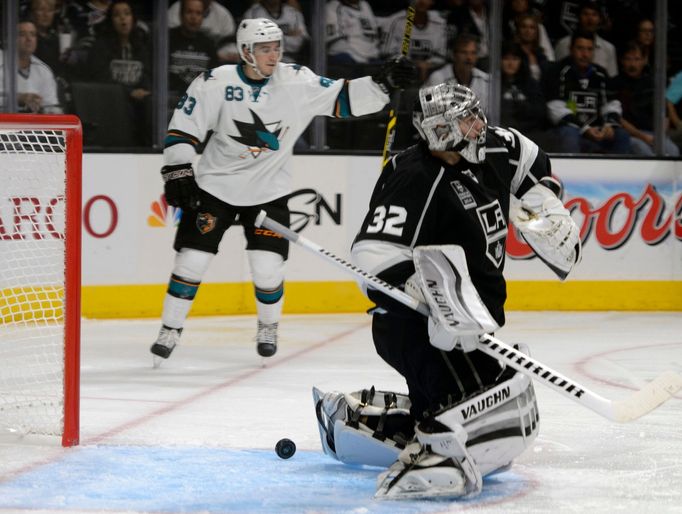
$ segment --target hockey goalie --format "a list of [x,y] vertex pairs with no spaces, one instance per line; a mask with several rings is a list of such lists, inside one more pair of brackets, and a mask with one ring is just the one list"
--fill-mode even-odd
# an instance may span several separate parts
[[540,421],[532,381],[475,348],[481,334],[491,334],[505,323],[506,284],[503,273],[508,225],[511,220],[539,258],[563,280],[580,260],[581,245],[578,228],[561,202],[559,183],[551,177],[550,160],[540,148],[513,128],[489,127],[474,92],[461,85],[450,82],[420,89],[412,120],[422,140],[390,160],[383,170],[373,192],[366,217],[352,247],[353,263],[429,305],[429,318],[411,310],[374,289],[362,287],[377,307],[373,309],[372,334],[377,354],[406,379],[407,393],[369,389],[347,393],[312,390],[324,453],[343,462],[387,467],[378,477],[376,498],[387,499],[476,496],[482,489],[484,476],[506,468],[536,439]]

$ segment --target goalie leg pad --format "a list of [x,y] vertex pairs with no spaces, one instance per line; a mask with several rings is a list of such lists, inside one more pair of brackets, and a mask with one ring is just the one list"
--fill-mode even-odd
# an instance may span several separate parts
[[[407,446],[393,465],[379,477],[376,499],[409,499],[447,496],[452,497],[474,496],[480,493],[482,486],[482,477],[509,467],[513,459],[523,452],[538,435],[539,421],[535,395],[531,380],[512,369],[502,374],[498,383],[457,404],[447,407],[435,414],[433,418],[422,421],[415,430],[416,441]],[[528,353],[524,347],[519,350]]]
[[487,309],[469,275],[464,250],[459,245],[445,245],[443,246],[420,246],[415,248],[413,257],[416,271],[417,282],[430,311],[428,328],[431,344],[442,350],[449,351],[456,347],[465,351],[475,351],[479,335],[494,332],[500,326]]
[[[539,432],[539,415],[534,388],[530,379],[526,376],[508,369],[503,375],[499,383],[456,405],[438,414],[435,418],[447,425],[461,423],[468,435],[467,447],[484,476],[507,466],[533,443]],[[519,350],[529,353],[522,346]]]
[[398,459],[388,470],[379,476],[377,491],[375,497],[379,499],[414,499],[418,498],[475,496],[480,493],[482,486],[482,477],[478,467],[466,446],[467,434],[464,428],[458,424],[447,426],[432,417],[419,423],[415,431],[417,441],[408,446],[400,455]]
[[387,467],[396,460],[398,455],[412,437],[414,421],[409,412],[410,401],[406,395],[387,391],[377,391],[373,388],[349,393],[331,392],[325,393],[313,387],[313,397],[322,447],[326,454],[343,463]]

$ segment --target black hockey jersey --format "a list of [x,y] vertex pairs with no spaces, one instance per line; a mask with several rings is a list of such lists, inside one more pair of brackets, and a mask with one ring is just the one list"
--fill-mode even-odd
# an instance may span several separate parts
[[622,112],[621,104],[611,89],[606,71],[599,65],[593,64],[582,74],[572,63],[571,58],[567,57],[553,66],[547,73],[546,92],[548,115],[551,122],[556,125],[565,124],[573,125],[582,129],[591,126],[600,126],[606,123],[619,126]]
[[[475,165],[462,159],[454,167],[433,156],[423,141],[393,158],[383,170],[372,194],[368,212],[352,247],[352,259],[361,268],[395,285],[401,285],[414,271],[412,252],[415,246],[456,244],[464,248],[471,278],[485,304],[501,327],[504,323],[504,304],[506,297],[506,285],[503,275],[510,200],[510,194],[520,197],[543,177],[551,173],[549,159],[534,143],[514,129],[489,127],[484,160]],[[397,305],[371,289],[367,295],[384,308],[395,309]]]

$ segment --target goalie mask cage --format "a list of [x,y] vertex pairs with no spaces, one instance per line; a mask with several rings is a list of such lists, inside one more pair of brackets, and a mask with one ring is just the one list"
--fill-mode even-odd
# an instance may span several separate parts
[[82,130],[78,117],[62,115],[22,115],[0,114],[0,431],[22,434],[42,434],[60,436],[63,446],[78,445],[79,438],[81,188]]

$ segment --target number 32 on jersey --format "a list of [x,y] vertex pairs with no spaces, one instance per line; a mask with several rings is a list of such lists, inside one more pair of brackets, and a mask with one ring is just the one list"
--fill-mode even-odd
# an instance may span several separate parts
[[403,207],[394,205],[386,206],[381,205],[375,208],[373,219],[366,229],[366,233],[371,234],[381,232],[390,235],[397,236],[401,236],[407,216],[407,210]]

